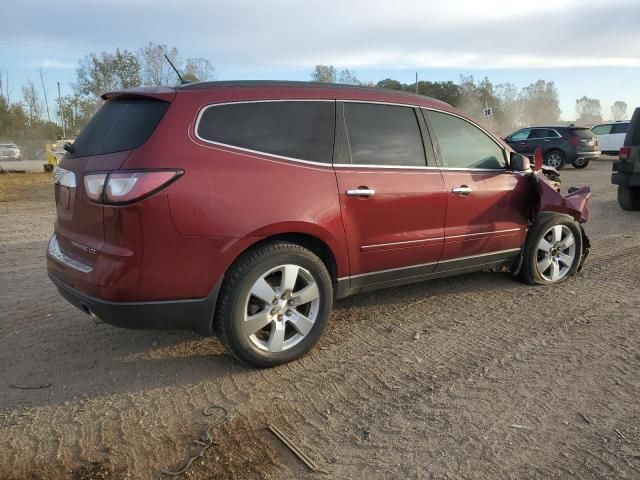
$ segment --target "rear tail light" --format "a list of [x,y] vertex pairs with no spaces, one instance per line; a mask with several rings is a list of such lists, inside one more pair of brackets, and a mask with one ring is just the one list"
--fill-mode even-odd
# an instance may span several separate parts
[[619,159],[625,161],[627,161],[630,157],[631,152],[631,148],[629,147],[622,147],[619,152]]
[[149,170],[147,171],[117,171],[106,173],[98,173],[85,175],[84,180],[85,192],[91,200],[101,203],[118,205],[136,202],[148,197],[165,187],[184,173],[180,170]]
[[572,135],[570,138],[570,144],[577,147],[580,146],[580,140],[576,135]]

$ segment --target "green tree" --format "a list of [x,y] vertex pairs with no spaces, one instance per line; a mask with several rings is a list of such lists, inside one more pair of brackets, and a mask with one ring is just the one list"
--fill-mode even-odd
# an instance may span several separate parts
[[599,99],[592,98],[584,96],[576,100],[576,110],[577,118],[576,122],[583,125],[589,125],[602,122],[602,108]]
[[376,86],[379,88],[383,88],[395,90],[405,90],[407,86],[398,81],[390,78],[387,78],[377,82]]
[[216,69],[206,58],[190,58],[186,60],[183,74],[182,75],[184,80],[189,82],[200,81],[206,81],[216,79]]
[[76,94],[99,100],[102,94],[111,91],[142,86],[141,66],[140,62],[134,53],[127,50],[116,49],[114,53],[103,52],[99,55],[91,53],[83,58],[79,63],[79,67],[76,71],[76,81],[74,88]]
[[355,85],[361,85],[362,83],[357,78],[354,71],[346,69],[339,72],[338,77],[338,83],[342,84]]

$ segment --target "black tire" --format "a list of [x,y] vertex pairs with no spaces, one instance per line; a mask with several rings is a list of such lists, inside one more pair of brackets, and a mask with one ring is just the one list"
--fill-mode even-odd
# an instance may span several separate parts
[[[544,285],[560,283],[566,280],[575,274],[579,267],[581,261],[583,250],[583,244],[582,233],[579,225],[572,217],[562,214],[545,212],[540,215],[528,233],[523,251],[522,268],[520,274],[521,280],[531,285]],[[539,258],[538,246],[542,238],[550,229],[557,225],[565,226],[570,230],[573,235],[575,243],[575,251],[573,263],[566,274],[560,279],[555,281],[551,281],[543,277],[543,272],[539,272],[538,264]]]
[[633,187],[618,185],[617,195],[617,199],[620,207],[624,210],[628,210],[632,211],[636,210],[640,210],[640,187]]
[[[545,153],[544,158],[544,163],[549,166],[555,167],[558,171],[562,169],[566,166],[566,156],[564,152],[560,150],[555,149],[549,151]],[[555,158],[559,158],[559,163],[555,162]]]
[[[321,335],[330,316],[333,302],[333,282],[325,264],[314,253],[300,245],[279,241],[260,245],[243,254],[230,269],[225,276],[219,300],[216,319],[219,336],[229,352],[239,360],[252,367],[267,368],[290,362],[303,356],[313,347]],[[279,266],[288,264],[299,266],[310,274],[318,287],[319,295],[316,318],[310,331],[296,344],[285,350],[274,352],[260,349],[245,332],[244,321],[247,305],[251,296],[251,288],[264,274]],[[292,328],[291,324],[285,323],[286,328]],[[263,308],[272,308],[265,303]]]
[[579,169],[583,169],[587,167],[590,163],[590,160],[575,160],[577,161],[572,164],[574,168]]

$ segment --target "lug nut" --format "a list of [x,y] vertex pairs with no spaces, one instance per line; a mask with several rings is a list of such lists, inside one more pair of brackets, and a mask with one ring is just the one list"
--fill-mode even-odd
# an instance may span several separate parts
[[292,305],[290,306],[294,305],[294,301],[295,300],[291,299],[288,301],[288,305]]
[[287,310],[286,313],[287,316],[291,316],[292,314],[292,310]]
[[278,320],[281,321],[283,320],[283,315],[279,314],[281,315],[278,315]]
[[277,309],[272,309],[270,313],[272,315],[276,315],[277,311]]
[[277,305],[278,301],[277,297],[276,299],[275,297],[272,301],[273,306],[274,305]]

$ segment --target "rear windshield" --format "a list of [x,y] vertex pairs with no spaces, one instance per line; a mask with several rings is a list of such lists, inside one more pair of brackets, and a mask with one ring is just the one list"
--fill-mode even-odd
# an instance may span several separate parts
[[112,100],[105,103],[81,132],[73,144],[73,157],[80,157],[105,154],[134,149],[142,145],[151,134],[158,124],[169,106],[169,103],[151,100]]
[[584,139],[591,139],[595,137],[595,136],[592,131],[586,128],[585,128],[583,129],[572,129],[571,132],[579,138]]

